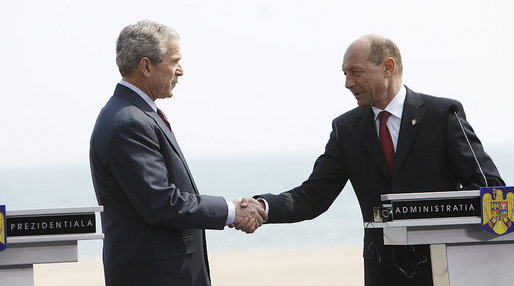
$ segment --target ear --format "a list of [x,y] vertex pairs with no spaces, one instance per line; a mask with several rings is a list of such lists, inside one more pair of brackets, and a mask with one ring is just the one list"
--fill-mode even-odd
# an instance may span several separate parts
[[396,66],[395,67],[395,62],[393,58],[389,57],[384,62],[384,71],[386,75],[392,76],[393,72],[394,73]]
[[153,67],[149,58],[145,57],[144,57],[139,61],[138,68],[145,77],[149,77],[150,75],[150,71]]

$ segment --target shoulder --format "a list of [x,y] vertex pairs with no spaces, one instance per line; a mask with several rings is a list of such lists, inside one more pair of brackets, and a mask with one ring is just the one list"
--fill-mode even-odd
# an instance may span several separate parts
[[342,114],[333,120],[333,123],[335,123],[339,125],[342,124],[351,124],[357,120],[369,115],[372,110],[368,107],[357,107],[353,109]]
[[411,108],[413,107],[418,108],[422,108],[426,110],[431,112],[442,113],[448,113],[454,105],[458,110],[463,111],[462,105],[459,101],[454,99],[425,94],[426,93],[419,93],[407,88],[407,96],[405,102],[405,108]]
[[129,100],[125,98],[114,95],[110,99],[102,109],[99,115],[98,120],[102,120],[106,123],[117,125],[122,124],[142,122],[153,122],[152,118],[146,112]]
[[412,100],[412,99],[417,97],[422,99],[425,102],[429,104],[437,105],[441,105],[460,104],[460,102],[454,99],[443,97],[436,96],[418,92],[414,91],[406,86],[407,92],[407,96],[406,101]]
[[99,139],[103,141],[118,137],[132,137],[147,133],[152,137],[158,127],[154,120],[145,112],[126,99],[116,96],[112,96],[105,106],[102,109],[99,114],[93,130],[92,139]]

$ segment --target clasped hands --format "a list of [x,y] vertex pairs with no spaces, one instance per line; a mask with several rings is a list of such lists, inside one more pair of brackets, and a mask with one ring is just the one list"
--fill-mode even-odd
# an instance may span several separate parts
[[253,233],[258,227],[262,226],[263,222],[267,220],[267,216],[264,207],[264,203],[258,201],[252,198],[246,198],[240,199],[238,198],[233,201],[236,211],[234,223],[228,226],[247,233],[248,234]]

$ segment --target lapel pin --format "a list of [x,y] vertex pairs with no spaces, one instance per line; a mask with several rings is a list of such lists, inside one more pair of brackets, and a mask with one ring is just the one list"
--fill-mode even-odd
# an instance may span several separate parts
[[417,122],[416,118],[415,120],[414,118],[411,122],[412,126],[414,126]]

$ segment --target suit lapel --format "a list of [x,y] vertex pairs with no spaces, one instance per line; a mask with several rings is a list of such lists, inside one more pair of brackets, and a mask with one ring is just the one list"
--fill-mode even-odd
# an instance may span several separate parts
[[152,110],[151,112],[145,112],[147,115],[154,119],[154,120],[159,127],[163,132],[168,140],[168,141],[181,160],[188,174],[195,191],[198,195],[198,190],[195,183],[190,170],[178,144],[175,137],[171,132],[171,131],[165,123],[160,117],[157,113]]
[[407,88],[406,87],[407,93],[404,105],[398,141],[394,167],[393,176],[396,174],[401,167],[419,130],[423,122],[425,111],[423,107],[424,102],[420,95]]
[[148,116],[152,118],[163,132],[174,150],[179,156],[183,161],[185,161],[184,157],[180,149],[175,137],[167,126],[157,113],[152,110],[151,112],[145,112]]
[[380,146],[374,121],[374,115],[371,108],[364,108],[360,116],[360,126],[357,127],[361,136],[362,142],[376,166],[378,167],[386,178],[389,178],[389,172]]
[[129,88],[123,85],[118,84],[113,95],[121,97],[127,100],[137,107],[154,120],[155,122],[163,132],[168,140],[172,148],[180,158],[186,170],[196,193],[198,192],[196,185],[194,181],[191,173],[183,155],[175,138],[171,131],[164,122],[159,116],[139,95]]

